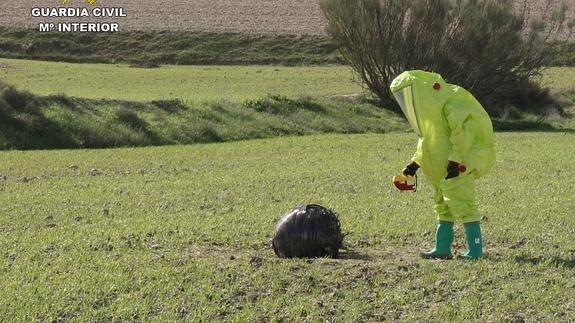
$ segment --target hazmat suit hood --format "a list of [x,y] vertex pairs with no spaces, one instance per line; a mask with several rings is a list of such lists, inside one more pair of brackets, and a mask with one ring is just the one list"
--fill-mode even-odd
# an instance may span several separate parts
[[394,79],[390,87],[392,92],[413,130],[421,137],[424,129],[427,123],[436,121],[441,115],[441,109],[452,94],[442,89],[446,89],[446,83],[439,74],[417,70],[405,72]]
[[465,165],[471,174],[477,178],[486,173],[494,163],[493,132],[490,118],[481,105],[469,92],[458,86],[446,83],[439,74],[418,70],[404,72],[393,80],[390,89],[396,99],[412,128],[419,137],[418,147],[413,160],[418,163],[431,182],[438,183],[446,177],[446,166],[450,160]]

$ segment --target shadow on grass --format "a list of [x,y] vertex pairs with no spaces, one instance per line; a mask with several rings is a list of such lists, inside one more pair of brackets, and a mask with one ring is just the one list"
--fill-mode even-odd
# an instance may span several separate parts
[[575,133],[575,129],[558,128],[549,123],[537,121],[516,121],[492,120],[494,130],[498,132],[512,132],[516,131],[535,132],[556,132],[571,133]]
[[546,264],[552,265],[552,266],[571,269],[575,268],[575,257],[568,259],[564,259],[556,256],[549,258],[544,257],[540,256],[535,257],[526,255],[523,255],[515,257],[515,261],[519,263],[525,263],[533,265]]

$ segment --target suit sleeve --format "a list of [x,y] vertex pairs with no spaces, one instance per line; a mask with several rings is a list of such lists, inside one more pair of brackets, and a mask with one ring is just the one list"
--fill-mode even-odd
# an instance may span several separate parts
[[451,151],[449,156],[449,160],[464,164],[470,151],[475,135],[473,118],[470,110],[464,106],[459,105],[447,104],[444,109],[444,113],[450,132],[450,141],[452,146]]
[[412,161],[417,163],[421,168],[422,164],[422,151],[423,139],[420,137],[418,141],[417,148],[415,153],[413,157],[412,156]]

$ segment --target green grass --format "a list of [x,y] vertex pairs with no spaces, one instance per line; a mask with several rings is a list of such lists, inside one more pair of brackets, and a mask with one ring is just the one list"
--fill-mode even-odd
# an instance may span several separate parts
[[[0,77],[18,86],[47,96],[40,96],[3,86],[0,95],[0,149],[101,148],[231,141],[278,136],[326,133],[381,133],[408,128],[400,117],[365,100],[362,95],[349,97],[341,94],[361,91],[360,86],[344,78],[352,74],[346,67],[306,67],[292,68],[252,67],[181,67],[171,66],[153,70],[110,65],[71,64],[13,60],[0,60]],[[527,116],[519,110],[512,110],[509,116],[494,122],[495,129],[504,131],[574,129],[571,118],[553,118],[545,121],[536,116]],[[572,68],[553,68],[547,70],[542,82],[562,95],[565,107],[573,106],[575,98],[567,85],[574,77]],[[163,100],[164,93],[171,93]]]
[[271,95],[255,100],[247,100],[241,103],[222,100],[200,103],[177,100],[154,101],[143,103],[124,101],[81,99],[61,95],[44,97],[21,91],[0,84],[0,150],[17,149],[90,148],[124,147],[232,141],[247,139],[327,133],[381,133],[408,128],[400,116],[360,100],[299,98],[293,99],[278,95]]
[[[486,258],[478,262],[421,260],[416,253],[431,246],[435,219],[432,214],[432,188],[423,180],[416,194],[401,194],[391,189],[390,180],[411,157],[417,140],[413,134],[307,136],[201,145],[130,149],[16,152],[0,152],[0,244],[1,248],[0,321],[50,321],[54,320],[111,321],[229,320],[234,321],[279,320],[398,321],[570,321],[575,319],[575,300],[574,194],[574,133],[501,133],[496,135],[498,161],[492,173],[478,182],[477,192],[486,243]],[[311,202],[323,204],[338,211],[350,250],[339,260],[279,260],[267,245],[279,217],[292,206]],[[461,227],[457,225],[455,249],[461,254],[465,249]]]
[[363,88],[352,80],[353,74],[350,68],[342,66],[305,67],[241,66],[165,66],[153,69],[131,67],[126,65],[92,64],[75,64],[5,59],[0,59],[0,80],[17,87],[40,95],[61,94],[85,98],[98,98],[126,100],[142,102],[146,101],[178,98],[195,102],[213,100],[241,101],[258,98],[270,93],[279,93],[286,96],[324,96],[361,93]]
[[552,42],[549,50],[547,58],[550,66],[575,66],[575,41],[571,40],[572,41],[560,41]]
[[[285,65],[304,65],[345,64],[344,60],[338,52],[336,44],[327,36],[309,35],[255,35],[204,33],[181,31],[140,31],[109,34],[103,33],[41,33],[34,29],[24,29],[0,27],[0,58],[15,58],[67,62],[90,63],[113,63],[203,65],[207,64],[228,65],[268,64]],[[548,50],[546,63],[552,66],[575,66],[575,43],[571,41],[558,41],[551,44]]]
[[[216,100],[240,101],[259,98],[271,93],[277,93],[288,97],[305,96],[316,97],[346,95],[364,93],[363,87],[358,83],[352,70],[345,66],[309,66],[291,67],[269,66],[165,66],[158,68],[137,68],[122,64],[77,64],[7,59],[0,59],[0,79],[6,83],[40,95],[66,94],[73,97],[137,101],[141,102],[154,100],[179,99],[198,102]],[[539,80],[544,87],[548,87],[555,92],[562,92],[575,89],[575,67],[552,67],[545,70]]]
[[557,67],[552,67],[545,70],[544,71],[540,80],[543,85],[555,91],[575,91],[575,68]]
[[206,33],[183,31],[145,31],[125,32],[109,34],[105,33],[42,33],[32,29],[20,29],[0,27],[0,58],[19,58],[54,61],[93,63],[133,63],[140,64],[154,63],[188,65],[222,64],[226,65],[263,64],[297,65],[306,64],[341,64],[343,61],[334,43],[326,36],[300,35],[254,35]]

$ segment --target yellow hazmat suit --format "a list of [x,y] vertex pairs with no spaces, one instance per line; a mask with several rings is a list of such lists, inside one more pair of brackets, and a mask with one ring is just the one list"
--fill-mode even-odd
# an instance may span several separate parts
[[[475,180],[488,172],[494,163],[495,157],[492,125],[489,116],[478,101],[466,90],[458,86],[446,83],[439,74],[416,70],[404,72],[392,81],[390,88],[413,129],[420,138],[413,160],[421,169],[435,189],[435,211],[440,221],[453,223],[456,219],[465,223],[477,222],[481,219],[475,203]],[[448,175],[448,166],[455,167],[454,173]]]

